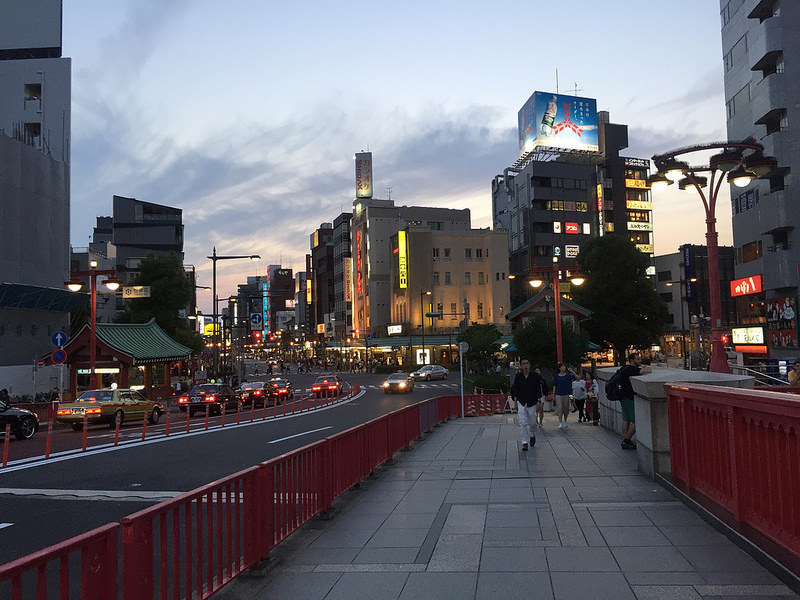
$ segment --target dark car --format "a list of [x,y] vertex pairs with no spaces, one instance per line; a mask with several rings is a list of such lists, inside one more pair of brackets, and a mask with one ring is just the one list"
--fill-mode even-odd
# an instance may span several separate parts
[[414,379],[404,372],[398,370],[398,372],[390,374],[383,383],[383,387],[384,393],[391,393],[395,392],[404,393],[410,393],[414,387]]
[[249,407],[252,403],[255,406],[263,406],[265,399],[269,397],[270,393],[271,387],[267,382],[263,381],[244,382],[239,388],[238,394],[243,406]]
[[415,372],[411,373],[411,377],[416,380],[420,380],[429,381],[433,379],[447,379],[448,374],[448,370],[444,367],[440,365],[425,365]]
[[205,412],[207,405],[211,414],[220,414],[228,408],[234,408],[237,406],[238,398],[237,394],[229,385],[213,383],[215,384],[202,384],[193,386],[188,394],[180,396],[178,400],[178,405],[181,412],[188,410],[190,416],[199,411]]
[[272,388],[271,392],[275,399],[276,403],[281,404],[288,401],[294,400],[294,388],[292,383],[288,379],[282,378],[273,378],[268,382]]
[[343,383],[341,379],[335,374],[319,375],[312,385],[312,392],[317,397],[328,397],[340,395],[342,391]]
[[39,419],[36,413],[28,410],[14,407],[0,400],[0,431],[5,431],[5,426],[9,423],[11,433],[18,439],[30,439],[38,431]]

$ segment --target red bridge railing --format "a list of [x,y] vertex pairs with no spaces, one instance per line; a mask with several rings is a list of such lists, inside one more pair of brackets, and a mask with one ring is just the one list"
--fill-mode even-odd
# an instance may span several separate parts
[[694,384],[690,386],[667,385],[672,476],[728,511],[737,520],[748,525],[796,556],[800,558],[800,401],[789,394],[759,390],[753,391]]

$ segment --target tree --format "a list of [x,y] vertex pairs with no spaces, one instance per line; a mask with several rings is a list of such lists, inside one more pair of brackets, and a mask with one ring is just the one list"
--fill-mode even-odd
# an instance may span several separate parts
[[[557,352],[555,324],[554,320],[549,319],[545,320],[535,317],[528,320],[514,332],[513,340],[519,356],[524,356],[530,359],[532,365],[538,364],[547,369],[555,370],[557,359]],[[588,344],[588,337],[586,333],[575,333],[567,322],[562,322],[562,353],[564,362],[573,365],[580,364],[586,355]]]
[[594,238],[582,244],[577,261],[586,280],[582,286],[575,288],[573,294],[575,301],[593,311],[592,318],[584,324],[594,342],[614,348],[615,364],[623,363],[625,349],[629,347],[643,348],[657,342],[663,331],[663,325],[668,315],[668,307],[658,294],[646,272],[650,264],[646,255],[639,251],[633,243],[620,235],[608,235]]
[[154,318],[159,326],[174,340],[190,348],[196,353],[202,351],[204,344],[203,337],[193,331],[187,319],[181,316],[181,311],[185,309],[191,301],[194,290],[192,285],[185,275],[180,257],[172,253],[157,257],[151,254],[141,261],[138,274],[131,284],[149,286],[151,290],[150,297],[129,300],[126,304],[125,320],[134,323],[144,323]]
[[469,345],[469,349],[465,354],[465,359],[478,362],[479,373],[486,373],[489,366],[489,356],[500,348],[496,342],[503,336],[494,324],[482,324],[474,323],[457,336],[457,341],[466,341]]

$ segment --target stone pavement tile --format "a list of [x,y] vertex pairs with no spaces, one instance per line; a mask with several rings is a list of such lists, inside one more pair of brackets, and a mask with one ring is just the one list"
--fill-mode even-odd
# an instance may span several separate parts
[[366,515],[380,515],[387,516],[397,507],[397,501],[385,501],[373,500],[365,498],[360,498],[347,508],[347,513],[356,513]]
[[388,516],[383,522],[380,528],[384,530],[389,529],[422,528],[429,528],[432,524],[438,513],[437,512],[419,513],[403,513],[395,512]]
[[424,573],[410,573],[398,600],[462,600],[474,597],[477,581],[477,574],[465,572],[457,573],[435,573],[428,572]]
[[664,526],[682,527],[689,526],[701,526],[707,524],[702,518],[687,507],[681,504],[675,504],[662,507],[658,506],[652,506],[642,507],[641,509],[652,522],[659,527]]
[[432,490],[446,492],[451,487],[452,483],[449,479],[441,479],[439,480],[417,480],[408,491],[411,493],[418,492],[427,492]]
[[515,572],[526,573],[530,571],[547,571],[547,564],[544,548],[533,548],[529,547],[515,548],[497,548],[484,546],[480,559],[480,571],[503,572]]
[[659,585],[651,586],[632,586],[638,600],[703,600],[702,596],[698,593],[694,587],[678,585],[671,586]]
[[379,514],[375,515],[368,515],[350,512],[336,514],[334,518],[326,522],[325,527],[326,531],[337,530],[364,529],[370,529],[377,530],[389,518]]
[[419,551],[419,547],[394,547],[390,548],[382,547],[366,547],[357,554],[353,561],[354,564],[405,564],[414,563]]
[[[398,600],[409,574],[400,572],[388,572],[384,573],[343,573],[325,598],[325,600]],[[276,596],[276,598],[306,598],[296,593],[284,596]]]
[[531,484],[534,488],[538,487],[547,488],[556,488],[561,489],[572,486],[572,480],[568,477],[557,474],[548,475],[548,476],[541,474],[538,471],[531,475]]
[[319,547],[317,548],[307,548],[291,555],[287,560],[292,563],[297,564],[313,565],[324,564],[350,564],[362,548],[341,548]]
[[598,527],[589,527],[583,526],[582,530],[586,543],[590,547],[606,547],[607,544]]
[[554,600],[573,600],[580,599],[603,600],[636,600],[633,592],[622,573],[590,573],[556,572],[550,574],[552,583]]
[[482,542],[482,536],[478,534],[472,534],[460,535],[440,535],[428,564],[428,571],[436,572],[445,571],[453,571],[476,572],[479,566]]
[[443,502],[452,504],[475,503],[489,503],[489,489],[479,489],[474,489],[449,490]]
[[667,571],[694,571],[693,567],[676,548],[670,546],[666,547],[612,547],[611,550],[624,573],[640,571],[644,572]]
[[707,597],[713,597],[717,600],[717,597],[730,598],[736,598],[739,600],[749,599],[768,600],[772,598],[781,598],[781,600],[796,595],[793,591],[783,584],[777,585],[699,585],[695,587],[702,596]]
[[438,511],[441,505],[444,502],[445,494],[440,497],[431,495],[430,497],[420,497],[410,500],[401,502],[395,509],[394,514],[408,514],[429,513],[434,510]]
[[541,529],[537,526],[521,526],[514,527],[486,527],[484,534],[484,540],[488,542],[505,541],[542,541],[542,536]]
[[442,534],[479,534],[483,533],[486,519],[487,506],[481,505],[455,505],[451,506],[442,530]]
[[526,477],[522,478],[513,478],[493,479],[491,482],[491,491],[509,489],[525,489],[530,490],[531,486],[530,479]]
[[674,546],[689,546],[693,545],[700,546],[727,545],[731,543],[729,539],[717,531],[710,525],[705,525],[701,526],[695,526],[673,527],[664,526],[658,527],[661,531]]
[[643,586],[659,586],[657,585],[672,586],[693,585],[706,583],[705,579],[698,573],[691,571],[684,571],[680,572],[625,572],[626,578],[632,586],[640,585]]
[[364,547],[369,548],[386,548],[407,547],[420,548],[429,532],[428,528],[388,529],[382,528],[375,533],[368,542],[365,543]]
[[544,549],[547,560],[548,567],[551,572],[565,571],[574,572],[612,572],[619,571],[619,567],[614,557],[608,548],[568,547],[548,547]]
[[[522,599],[527,600],[553,600],[553,596],[549,577],[546,572],[505,573],[489,572],[481,572],[478,577],[477,588],[474,596],[474,600]],[[465,596],[457,600],[467,600],[471,596]]]
[[239,600],[245,598],[253,600],[270,600],[274,598],[303,598],[303,600],[323,600],[342,574],[336,573],[290,572],[280,572],[271,579],[263,578],[237,578],[232,584],[227,586],[220,592],[213,596],[214,600]]
[[351,529],[349,530],[333,530],[325,531],[315,540],[308,547],[312,549],[323,548],[361,548],[375,535],[376,531],[372,529]]
[[538,519],[535,511],[529,507],[519,506],[519,508],[506,508],[502,510],[497,510],[491,505],[487,511],[485,525],[487,528],[494,527],[515,527],[521,524],[528,525],[538,525]]
[[491,503],[495,503],[499,502],[503,503],[514,502],[533,502],[534,498],[532,489],[529,485],[528,487],[492,489],[490,492],[489,501]]
[[676,548],[684,556],[697,571],[703,574],[710,572],[761,572],[765,569],[750,556],[732,543],[726,546],[681,546]]
[[491,485],[491,479],[471,479],[467,480],[453,480],[448,491],[469,490],[489,490]]
[[589,509],[595,524],[601,527],[608,526],[651,526],[652,522],[644,513],[635,507],[624,510]]
[[770,585],[768,584],[782,585],[779,579],[765,569],[759,572],[747,571],[725,572],[720,571],[703,573],[704,583],[717,585],[718,584],[735,584],[739,585],[750,584]]
[[660,531],[657,527],[651,525],[642,527],[636,526],[603,526],[599,527],[601,533],[609,546],[671,546],[670,542]]

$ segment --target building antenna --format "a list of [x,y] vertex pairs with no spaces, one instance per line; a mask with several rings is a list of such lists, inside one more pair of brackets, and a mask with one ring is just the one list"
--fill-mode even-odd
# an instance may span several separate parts
[[556,94],[560,93],[559,92],[558,72],[558,69],[555,69],[555,78],[556,90]]
[[387,186],[386,188],[387,198],[389,200],[391,200],[392,187],[391,186]]
[[579,91],[583,91],[583,89],[577,87],[578,85],[576,81],[574,84],[574,91],[573,95],[576,96],[577,96]]

